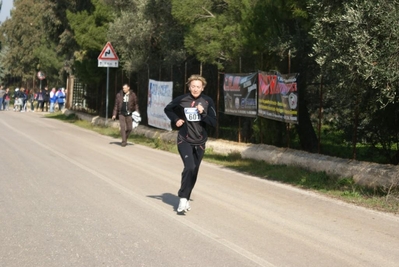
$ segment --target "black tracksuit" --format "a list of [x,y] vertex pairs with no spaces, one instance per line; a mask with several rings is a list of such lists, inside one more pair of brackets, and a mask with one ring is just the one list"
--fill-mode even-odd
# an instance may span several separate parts
[[[216,124],[216,113],[214,103],[212,99],[202,93],[198,98],[194,98],[190,93],[177,97],[165,107],[164,112],[174,125],[180,118],[186,122],[180,127],[177,139],[178,150],[184,164],[184,168],[182,173],[181,186],[177,196],[189,199],[196,182],[199,168],[205,151],[205,146],[208,136],[205,128],[207,124],[215,128]],[[203,114],[199,114],[196,105],[201,104],[204,108]]]

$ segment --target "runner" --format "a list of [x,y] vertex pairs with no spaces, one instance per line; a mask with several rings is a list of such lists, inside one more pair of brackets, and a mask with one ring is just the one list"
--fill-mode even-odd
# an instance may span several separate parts
[[217,122],[216,117],[216,113],[213,100],[202,93],[207,83],[205,79],[199,75],[192,75],[188,80],[187,84],[190,92],[181,96],[177,97],[165,107],[164,111],[173,124],[180,128],[177,139],[178,150],[184,165],[184,168],[182,173],[180,190],[178,191],[179,203],[177,210],[178,213],[189,211],[191,209],[190,202],[190,196],[197,180],[198,172],[205,150],[205,144],[208,137],[205,127],[208,125],[215,127]]

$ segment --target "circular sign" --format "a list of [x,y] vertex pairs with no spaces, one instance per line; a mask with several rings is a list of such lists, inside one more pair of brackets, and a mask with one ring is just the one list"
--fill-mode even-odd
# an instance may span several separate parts
[[37,74],[38,79],[40,80],[44,80],[45,78],[45,74],[41,71],[40,70]]

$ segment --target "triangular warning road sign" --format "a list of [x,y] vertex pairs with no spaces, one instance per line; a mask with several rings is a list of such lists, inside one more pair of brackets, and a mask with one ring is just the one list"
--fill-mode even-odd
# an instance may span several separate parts
[[98,60],[120,60],[115,52],[115,51],[110,42],[107,42],[107,43],[98,57]]

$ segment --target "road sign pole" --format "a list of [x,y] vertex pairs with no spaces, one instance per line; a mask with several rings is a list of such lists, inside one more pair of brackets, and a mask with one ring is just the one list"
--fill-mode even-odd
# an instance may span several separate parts
[[107,73],[106,90],[106,107],[105,122],[105,126],[109,125],[108,124],[108,106],[109,100],[108,96],[109,92],[109,67],[107,67]]
[[98,67],[107,67],[107,71],[106,92],[106,107],[105,122],[105,126],[109,125],[108,124],[108,110],[109,96],[108,98],[109,90],[109,67],[114,67],[118,68],[119,63],[119,59],[115,51],[110,42],[107,42],[107,43],[98,57]]

